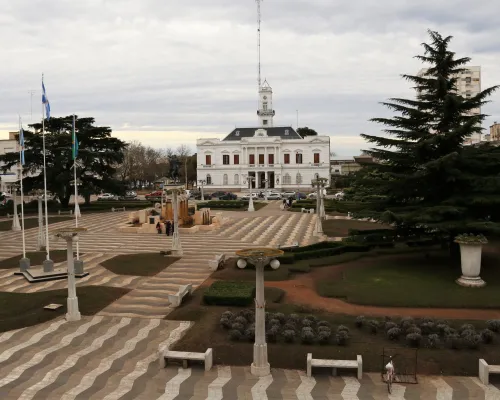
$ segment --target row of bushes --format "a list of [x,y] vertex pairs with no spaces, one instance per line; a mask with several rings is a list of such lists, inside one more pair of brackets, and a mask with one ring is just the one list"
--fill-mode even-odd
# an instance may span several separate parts
[[[204,302],[209,305],[245,306],[249,306],[255,297],[255,284],[250,282],[222,281],[215,281],[204,293]],[[278,303],[283,299],[285,292],[278,288],[265,287],[265,297],[267,302]]]
[[248,205],[248,201],[236,200],[212,200],[214,201],[209,201],[198,203],[198,209],[204,208],[219,209],[217,208],[230,209],[239,209],[243,208]]

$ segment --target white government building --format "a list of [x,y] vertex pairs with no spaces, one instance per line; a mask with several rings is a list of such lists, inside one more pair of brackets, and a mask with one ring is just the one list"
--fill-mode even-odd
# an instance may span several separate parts
[[315,178],[316,174],[329,180],[330,176],[330,136],[314,136],[302,137],[290,126],[274,126],[273,120],[275,113],[272,104],[272,89],[265,80],[259,91],[259,109],[257,113],[261,127],[241,128],[236,128],[222,140],[215,138],[197,139],[197,179],[203,181],[208,190],[240,191],[249,188],[248,175],[255,178],[252,184],[253,188],[265,188],[267,183],[267,187],[282,190],[312,191],[311,181]]

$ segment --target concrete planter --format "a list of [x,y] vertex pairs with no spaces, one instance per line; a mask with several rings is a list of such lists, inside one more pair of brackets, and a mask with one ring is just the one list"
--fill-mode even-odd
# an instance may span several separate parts
[[482,243],[470,243],[458,242],[460,246],[462,276],[456,281],[459,285],[469,287],[483,287],[487,283],[480,278],[481,261],[482,247]]

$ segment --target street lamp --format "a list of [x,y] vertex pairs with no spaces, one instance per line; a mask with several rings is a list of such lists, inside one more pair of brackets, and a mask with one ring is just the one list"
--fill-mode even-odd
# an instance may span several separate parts
[[249,185],[249,200],[248,211],[251,212],[255,211],[253,202],[252,189],[252,184],[256,177],[248,175],[247,178]]
[[[82,185],[82,181],[79,179],[70,181],[70,185],[75,187],[75,196],[74,194],[75,210],[74,214],[75,216],[75,228],[78,228],[78,219],[81,215],[78,202],[78,192],[77,187]],[[83,260],[79,260],[79,241],[75,239],[76,243],[76,260],[74,260],[74,269],[75,273],[79,275],[83,274]]]
[[71,228],[62,228],[55,231],[55,236],[66,240],[67,246],[67,262],[68,284],[67,310],[66,317],[67,321],[77,321],[81,319],[81,315],[79,311],[78,303],[78,299],[76,295],[76,289],[75,272],[73,254],[73,241],[78,241],[78,234],[86,231],[88,229],[81,227],[73,227]]
[[251,371],[252,375],[262,377],[270,374],[270,366],[268,359],[265,326],[265,308],[264,285],[264,267],[268,264],[275,270],[280,267],[280,262],[275,258],[280,256],[284,253],[282,250],[271,248],[253,248],[236,251],[236,255],[241,258],[237,262],[237,267],[243,269],[250,263],[255,266],[256,272],[255,317],[255,339],[253,357],[253,361],[251,365]]
[[17,190],[19,186],[15,183],[12,183],[8,186],[10,186],[10,190],[12,195],[14,215],[13,216],[12,231],[20,231],[21,229],[19,217],[18,213],[17,196]]
[[178,195],[183,188],[172,188],[172,201],[174,224],[174,228],[172,242],[172,255],[177,256],[182,256],[183,252],[179,234],[178,215]]
[[199,182],[201,186],[201,201],[204,201],[204,193],[203,188],[205,184],[206,186],[206,180],[199,180]]
[[270,181],[268,180],[270,179],[265,179],[264,181],[265,185],[265,189],[264,196],[265,201],[269,200],[268,199],[267,197],[268,195],[268,185]]
[[327,179],[319,177],[319,173],[315,173],[315,178],[312,182],[313,189],[315,187],[317,192],[316,205],[316,213],[317,215],[315,236],[322,236],[323,234],[322,224],[321,217],[321,198],[322,192],[325,187],[327,183]]
[[35,191],[35,195],[37,196],[38,206],[38,228],[37,243],[37,247],[38,251],[43,251],[41,250],[45,249],[46,243],[44,230],[43,207],[43,202],[42,204],[43,196],[43,190],[39,189]]

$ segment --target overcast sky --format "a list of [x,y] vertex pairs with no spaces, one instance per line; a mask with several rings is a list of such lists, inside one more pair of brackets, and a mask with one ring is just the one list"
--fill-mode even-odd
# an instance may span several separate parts
[[[45,73],[45,83],[54,116],[73,114],[96,117],[96,124],[112,127],[115,135],[125,140],[137,140],[155,147],[175,147],[185,142],[194,150],[196,138],[222,137],[236,126],[255,126],[257,122],[257,61],[256,0],[0,0],[0,38],[2,55],[0,65],[0,138],[5,138],[8,131],[17,129],[17,114],[21,114],[27,124],[30,119],[30,90],[37,90],[33,98],[33,120],[41,116],[41,73]],[[357,155],[365,146],[358,133],[378,134],[380,127],[367,119],[388,114],[378,103],[392,97],[413,95],[410,85],[399,77],[403,73],[416,73],[422,66],[413,56],[421,53],[420,43],[427,39],[426,29],[430,28],[454,37],[451,48],[460,56],[472,57],[471,65],[482,65],[482,88],[500,83],[500,26],[498,22],[499,0],[376,0],[264,0],[262,4],[262,72],[274,91],[275,125],[296,125],[296,110],[299,110],[299,126],[308,126],[331,138],[331,149],[341,156]],[[484,125],[487,129],[494,120],[500,120],[500,92],[483,111],[491,115]]]

